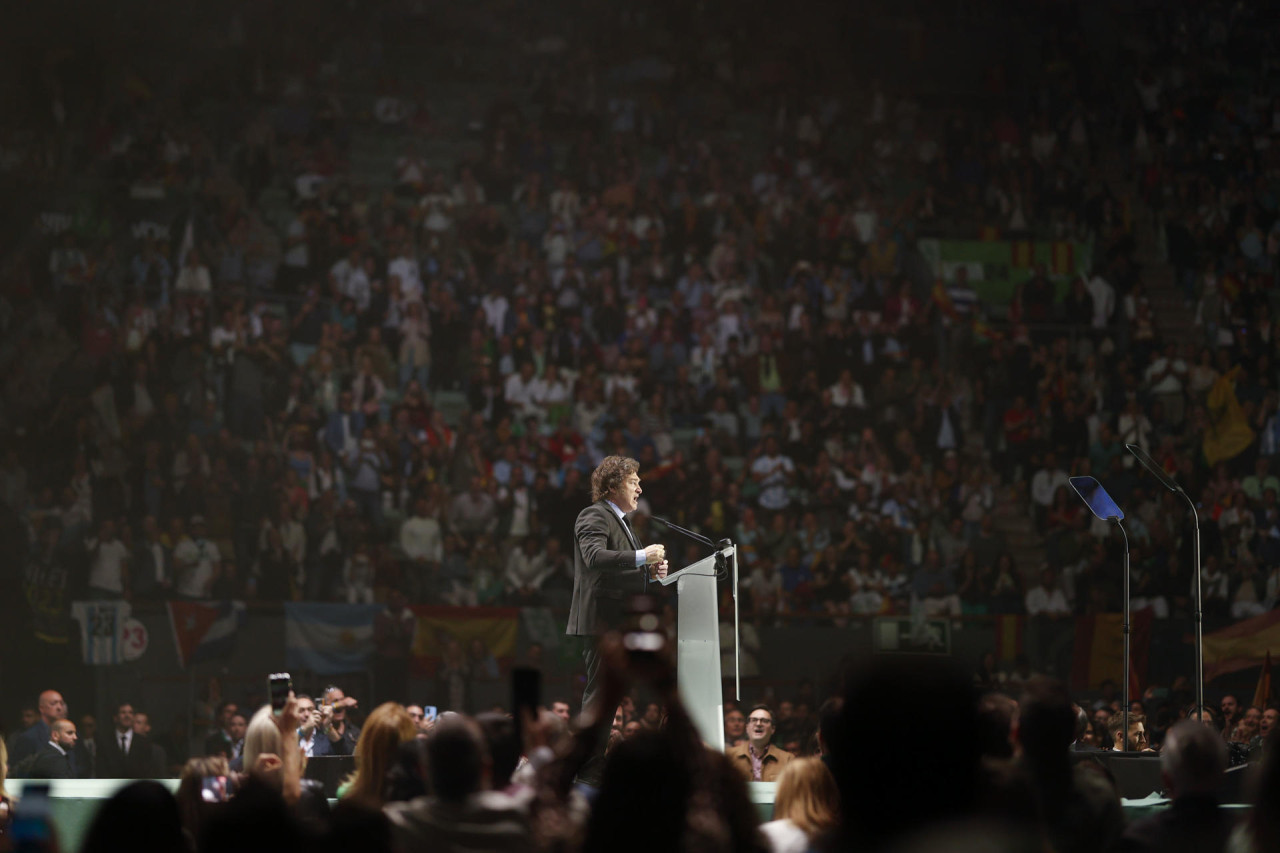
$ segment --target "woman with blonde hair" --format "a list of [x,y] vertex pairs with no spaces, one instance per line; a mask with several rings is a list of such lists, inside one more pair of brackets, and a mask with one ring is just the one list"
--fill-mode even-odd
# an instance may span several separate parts
[[835,781],[830,771],[819,757],[807,757],[788,762],[778,778],[774,804],[774,819],[760,827],[773,853],[801,853],[812,848],[814,840],[819,836],[835,828],[839,820],[839,796]]
[[[301,722],[297,712],[297,701],[291,692],[286,707],[277,713],[268,705],[262,706],[253,716],[246,729],[242,759],[244,773],[258,776],[279,789],[289,803],[297,803],[302,791],[303,752],[294,733]],[[287,739],[283,732],[289,732]]]
[[387,774],[395,762],[400,745],[415,738],[418,729],[404,706],[389,701],[375,708],[366,721],[354,749],[356,770],[344,783],[338,793],[339,798],[356,800],[375,808],[381,808],[386,802],[388,789]]
[[252,717],[246,728],[242,756],[242,765],[245,773],[252,771],[259,755],[266,754],[282,757],[283,740],[271,707],[265,704]]

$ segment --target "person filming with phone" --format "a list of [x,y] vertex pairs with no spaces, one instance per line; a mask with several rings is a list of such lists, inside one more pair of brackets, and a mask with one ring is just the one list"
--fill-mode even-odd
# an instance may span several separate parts
[[305,694],[297,695],[298,714],[302,722],[298,730],[299,743],[307,758],[330,755],[345,755],[346,742],[342,734],[335,730],[332,724],[333,706],[322,702],[318,707],[312,697]]
[[333,743],[330,729],[337,734],[342,743],[341,751],[333,747],[333,754],[354,754],[354,747],[360,736],[361,728],[347,717],[350,711],[358,705],[356,698],[347,696],[342,689],[336,686],[329,686],[322,692],[322,706],[328,704],[331,708],[331,724],[323,730]]

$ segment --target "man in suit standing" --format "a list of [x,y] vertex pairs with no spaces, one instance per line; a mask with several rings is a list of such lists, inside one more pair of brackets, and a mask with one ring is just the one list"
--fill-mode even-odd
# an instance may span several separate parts
[[9,761],[11,765],[16,765],[26,757],[35,755],[43,750],[46,744],[50,742],[53,724],[59,720],[65,719],[67,715],[67,706],[61,694],[55,690],[46,690],[39,695],[37,707],[39,719],[18,737],[10,750]]
[[96,770],[98,778],[142,779],[152,775],[150,745],[145,737],[134,732],[135,715],[132,704],[128,702],[118,704],[112,717],[113,727],[98,738]]
[[[644,593],[650,582],[666,576],[668,566],[663,545],[641,546],[626,520],[626,515],[635,511],[641,493],[638,461],[627,457],[611,456],[604,459],[591,475],[592,504],[580,512],[575,523],[574,585],[566,634],[594,638],[608,629],[621,627],[625,598]],[[595,641],[588,639],[584,650],[587,678],[582,705],[584,711],[592,705],[601,682],[599,653]]]
[[77,740],[76,725],[68,719],[55,720],[51,727],[50,739],[45,743],[37,755],[35,761],[28,774],[28,778],[37,779],[69,779],[78,777],[72,756]]

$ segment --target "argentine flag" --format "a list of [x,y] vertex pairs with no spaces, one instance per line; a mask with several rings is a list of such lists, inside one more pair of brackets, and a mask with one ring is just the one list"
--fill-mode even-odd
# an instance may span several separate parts
[[288,602],[284,604],[286,619],[286,665],[292,670],[304,669],[320,675],[331,675],[360,672],[368,668],[373,649],[373,624],[375,615],[382,609],[381,605],[361,605],[330,603]]

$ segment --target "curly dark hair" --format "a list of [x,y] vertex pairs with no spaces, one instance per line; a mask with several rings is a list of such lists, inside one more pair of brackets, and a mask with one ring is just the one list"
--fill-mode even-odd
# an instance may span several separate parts
[[614,494],[630,475],[637,473],[639,469],[639,462],[633,458],[618,456],[611,456],[604,458],[591,475],[591,483],[592,501],[598,501]]

